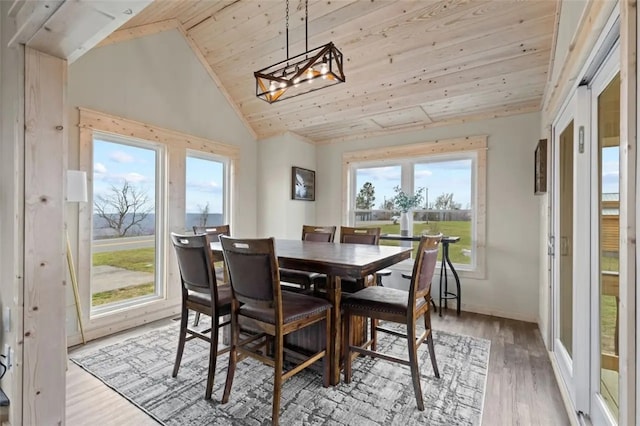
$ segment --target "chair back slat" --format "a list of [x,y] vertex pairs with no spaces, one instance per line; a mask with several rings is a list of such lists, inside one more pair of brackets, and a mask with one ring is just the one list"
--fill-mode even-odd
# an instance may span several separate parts
[[333,242],[335,237],[336,227],[334,226],[317,226],[303,225],[302,236],[303,241],[329,242]]
[[340,242],[343,243],[359,244],[378,245],[381,229],[380,227],[349,227],[341,226],[340,235]]
[[186,289],[203,293],[210,293],[213,300],[215,289],[217,284],[215,275],[211,269],[212,262],[210,245],[207,235],[201,235],[190,236],[172,233],[171,236],[177,259],[181,277],[182,286]]
[[412,280],[410,286],[410,293],[409,295],[412,300],[414,307],[416,299],[423,297],[430,298],[431,283],[434,275],[440,241],[443,235],[439,235],[423,236],[420,241],[414,265]]
[[193,231],[195,235],[205,234],[209,236],[211,241],[215,242],[219,242],[219,235],[225,235],[230,236],[230,225],[226,225],[210,226],[193,226]]
[[240,302],[273,308],[280,297],[280,286],[277,259],[275,255],[274,238],[262,239],[244,239],[221,236],[220,241],[222,246],[225,262],[227,266],[231,285],[235,296]]

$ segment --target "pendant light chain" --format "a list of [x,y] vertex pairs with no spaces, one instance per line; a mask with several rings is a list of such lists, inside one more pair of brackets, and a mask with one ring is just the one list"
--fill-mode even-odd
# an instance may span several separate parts
[[308,0],[305,0],[305,51],[306,51],[310,50],[308,48]]
[[289,0],[286,0],[286,55],[287,61],[289,58],[289,33],[288,35],[289,29]]

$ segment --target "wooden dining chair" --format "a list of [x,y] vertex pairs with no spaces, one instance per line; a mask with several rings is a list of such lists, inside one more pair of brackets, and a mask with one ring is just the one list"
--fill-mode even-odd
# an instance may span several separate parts
[[[209,236],[205,235],[186,236],[172,233],[171,237],[179,266],[182,292],[182,302],[179,338],[177,352],[172,377],[177,377],[186,341],[198,338],[209,342],[209,365],[205,395],[205,399],[211,399],[217,356],[229,351],[229,347],[218,350],[218,334],[219,328],[228,325],[230,321],[220,322],[220,317],[231,314],[232,291],[229,285],[218,286],[215,275],[211,267],[213,262]],[[189,310],[211,317],[211,327],[203,331],[194,330],[188,326]]]
[[[415,261],[409,291],[377,286],[367,287],[342,300],[343,318],[345,326],[343,361],[345,383],[351,383],[353,356],[359,353],[410,366],[414,390],[419,411],[424,410],[417,350],[419,345],[426,341],[428,346],[431,362],[435,376],[440,377],[435,356],[431,326],[430,293],[438,252],[438,248],[442,235],[435,236],[422,236]],[[408,360],[379,352],[374,349],[367,349],[366,344],[360,346],[353,344],[351,323],[354,316],[386,321],[405,324],[407,333],[402,333],[382,327],[374,327],[372,340],[376,340],[375,332],[380,331],[407,338],[408,344]],[[423,316],[425,331],[416,340],[416,321]]]
[[[316,282],[320,280],[326,280],[326,276],[320,273],[283,268],[280,268],[280,277],[281,283],[287,283],[282,289],[302,292],[307,294],[311,292]],[[303,225],[302,230],[302,241],[327,242],[333,242],[336,230],[336,226],[319,226]]]
[[[329,386],[329,356],[331,304],[323,299],[293,292],[281,291],[278,263],[275,253],[274,239],[240,239],[222,236],[220,240],[232,287],[232,335],[227,376],[222,403],[228,402],[237,363],[247,357],[252,357],[274,368],[274,383],[272,413],[272,424],[278,425],[282,385],[284,381],[321,359],[323,360],[323,387]],[[326,330],[325,347],[311,355],[298,353],[292,356],[291,360],[300,362],[290,369],[284,372],[284,339],[287,334],[312,325],[325,320]],[[240,340],[239,328],[240,320],[244,326],[260,332]],[[273,351],[265,350],[273,343]],[[295,352],[287,349],[287,354]]]
[[[378,245],[380,240],[381,227],[351,227],[341,226],[340,231],[340,243],[359,244]],[[342,287],[342,291],[348,293],[352,293],[361,289],[367,285],[376,284],[378,279],[373,275],[367,276],[369,277],[356,279],[345,277],[341,279]]]
[[[193,226],[193,231],[195,235],[207,234],[212,242],[219,242],[219,235],[230,235],[230,225],[207,226]],[[227,279],[222,256],[213,254],[213,266],[218,283],[227,283]],[[197,327],[200,317],[200,313],[196,312],[193,325]]]

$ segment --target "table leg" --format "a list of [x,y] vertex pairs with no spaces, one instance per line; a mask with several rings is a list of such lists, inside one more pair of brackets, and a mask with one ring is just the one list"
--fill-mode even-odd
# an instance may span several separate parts
[[330,384],[335,385],[340,382],[340,360],[342,332],[341,315],[340,307],[341,301],[341,285],[339,277],[327,275],[327,295],[328,299],[332,305],[331,322],[331,347],[328,348],[330,360]]
[[450,268],[452,273],[453,273],[456,283],[456,293],[457,311],[457,315],[460,315],[461,309],[461,289],[459,277],[451,261],[450,260],[448,253],[448,244],[445,246],[447,247],[446,254],[446,261]]

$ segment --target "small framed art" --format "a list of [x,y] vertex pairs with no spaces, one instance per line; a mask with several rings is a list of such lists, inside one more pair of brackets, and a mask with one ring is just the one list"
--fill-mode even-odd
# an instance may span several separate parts
[[292,179],[291,198],[295,200],[315,201],[315,171],[293,166],[292,169]]
[[543,194],[547,192],[547,139],[540,139],[535,150],[534,171],[534,194],[537,195]]

